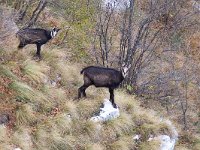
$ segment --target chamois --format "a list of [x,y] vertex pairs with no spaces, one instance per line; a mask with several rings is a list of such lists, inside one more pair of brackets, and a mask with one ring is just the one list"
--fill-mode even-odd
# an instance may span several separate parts
[[49,41],[50,39],[54,38],[60,29],[56,28],[51,29],[53,30],[48,30],[37,28],[24,28],[26,29],[22,29],[17,32],[16,35],[18,38],[20,42],[18,46],[18,49],[20,49],[29,44],[36,44],[37,48],[36,56],[40,58],[41,58],[40,52],[41,50],[41,46]]
[[83,74],[83,77],[84,83],[78,90],[78,99],[81,98],[82,94],[85,98],[86,96],[85,90],[91,85],[93,85],[98,88],[99,87],[105,87],[109,89],[110,96],[110,100],[114,108],[118,108],[117,107],[114,101],[114,89],[117,88],[127,75],[130,67],[125,67],[125,66],[121,68],[121,71],[116,70],[111,68],[107,68],[94,66],[90,66],[83,69],[82,68],[81,74]]

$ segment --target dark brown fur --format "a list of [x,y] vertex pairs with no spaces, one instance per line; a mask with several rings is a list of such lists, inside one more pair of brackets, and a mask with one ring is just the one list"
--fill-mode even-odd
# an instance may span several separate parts
[[101,67],[90,66],[85,68],[81,71],[81,74],[83,74],[84,83],[78,90],[78,98],[81,98],[82,93],[85,98],[86,96],[85,90],[90,86],[93,85],[96,87],[105,87],[109,89],[110,95],[110,100],[114,108],[115,107],[116,109],[116,105],[114,101],[114,89],[118,87],[123,80],[124,78],[121,71],[118,71],[114,69]]
[[[29,44],[36,44],[37,48],[36,56],[41,57],[40,53],[41,49],[41,46],[46,43],[51,39],[52,39],[51,35],[51,31],[49,30],[41,29],[37,28],[31,29],[33,28],[24,28],[26,29],[22,29],[17,32],[17,34],[16,34],[20,42],[18,46],[19,50],[20,49]],[[61,29],[56,29],[54,30],[58,31]]]

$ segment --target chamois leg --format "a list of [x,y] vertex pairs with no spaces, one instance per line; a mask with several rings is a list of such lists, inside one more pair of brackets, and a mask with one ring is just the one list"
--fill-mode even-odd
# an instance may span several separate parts
[[83,97],[86,97],[86,91],[85,93],[86,88],[84,88],[82,92],[83,93]]
[[41,49],[41,45],[40,44],[36,44],[37,48],[36,56],[40,59],[41,57],[40,53]]
[[83,79],[84,81],[84,85],[83,86],[79,88],[79,93],[78,97],[81,97],[81,92],[85,98],[86,96],[86,92],[85,91],[91,84],[92,86],[92,83],[90,79],[86,76],[84,75]]
[[78,90],[78,99],[81,98],[82,93],[85,98],[86,96],[85,90],[90,86],[88,85],[85,85],[81,86]]
[[117,109],[117,107],[114,101],[114,89],[113,88],[109,88],[110,97],[110,101],[115,109],[116,107]]
[[27,45],[25,44],[21,42],[20,42],[18,46],[18,49],[21,49],[25,46]]

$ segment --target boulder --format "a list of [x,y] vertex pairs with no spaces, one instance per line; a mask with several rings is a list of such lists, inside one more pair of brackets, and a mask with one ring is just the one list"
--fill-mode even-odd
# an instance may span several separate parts
[[0,117],[0,125],[3,124],[7,124],[8,123],[10,119],[8,114],[1,114]]

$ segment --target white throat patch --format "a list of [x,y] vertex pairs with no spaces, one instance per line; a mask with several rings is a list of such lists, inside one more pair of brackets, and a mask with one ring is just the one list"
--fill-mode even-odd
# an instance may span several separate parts
[[58,32],[53,30],[51,32],[51,37],[54,38]]
[[122,74],[124,78],[128,75],[129,71],[129,70],[131,67],[131,65],[127,66],[123,65],[122,68]]
[[124,78],[127,76],[129,68],[128,67],[124,67],[122,70],[122,74]]

